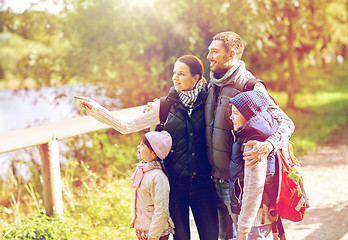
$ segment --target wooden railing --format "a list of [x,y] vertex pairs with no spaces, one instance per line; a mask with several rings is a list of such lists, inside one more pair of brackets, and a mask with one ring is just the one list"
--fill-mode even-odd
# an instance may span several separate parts
[[[59,150],[58,149],[59,140],[86,133],[109,128],[110,126],[101,123],[89,116],[82,116],[84,117],[75,118],[51,123],[44,125],[28,128],[0,133],[0,154],[33,146],[39,146],[42,164],[43,176],[44,206],[47,215],[52,216],[54,215],[60,217],[63,212],[63,206],[61,182],[60,171]],[[144,106],[137,107],[119,110],[111,112],[122,119],[130,118],[141,113],[144,107]]]

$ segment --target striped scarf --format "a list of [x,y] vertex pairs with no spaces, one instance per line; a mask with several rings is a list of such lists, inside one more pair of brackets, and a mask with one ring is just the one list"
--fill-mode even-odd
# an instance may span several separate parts
[[179,97],[181,102],[183,103],[185,107],[189,109],[189,114],[190,116],[194,105],[194,104],[196,101],[199,94],[203,88],[203,84],[199,82],[193,90],[185,91],[178,91]]

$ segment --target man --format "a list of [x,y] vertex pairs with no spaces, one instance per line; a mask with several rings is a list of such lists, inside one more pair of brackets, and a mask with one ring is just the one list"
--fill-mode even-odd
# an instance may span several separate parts
[[[218,198],[219,220],[219,239],[226,239],[226,231],[227,227],[226,223],[230,214],[235,226],[237,226],[237,215],[231,212],[230,206],[229,185],[229,165],[231,157],[231,149],[234,139],[231,131],[233,127],[229,117],[231,114],[231,108],[228,100],[243,91],[245,83],[250,79],[256,78],[245,68],[245,64],[241,59],[244,50],[244,46],[241,37],[237,34],[233,32],[222,32],[214,36],[214,37],[208,48],[209,52],[207,58],[210,62],[210,83],[205,107],[206,129],[206,134],[208,157],[212,167],[212,177],[215,182]],[[267,155],[272,151],[281,148],[289,139],[294,130],[294,125],[290,118],[274,103],[272,103],[267,110],[278,123],[278,127],[275,133],[264,142],[254,141],[246,143],[254,149],[244,154],[244,160],[249,161],[249,165],[257,164],[261,159],[262,154]],[[255,84],[254,89],[268,93],[263,84],[259,82]]]

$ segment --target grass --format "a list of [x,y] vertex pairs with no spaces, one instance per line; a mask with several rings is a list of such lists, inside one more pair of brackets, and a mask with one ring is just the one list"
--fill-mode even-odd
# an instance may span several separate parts
[[[314,93],[308,93],[299,94],[296,98],[296,106],[301,108],[296,110],[284,110],[293,121],[295,125],[295,131],[291,137],[291,141],[294,142],[294,150],[296,154],[302,154],[309,150],[314,148],[318,143],[322,143],[330,139],[338,129],[348,122],[348,86],[337,86],[337,90],[327,91],[322,91]],[[284,93],[272,93],[279,103],[282,108],[285,105],[286,97]]]
[[126,179],[119,179],[106,185],[104,188],[97,191],[93,194],[91,194],[84,198],[72,208],[67,209],[65,216],[66,230],[69,234],[69,239],[121,239],[136,239],[133,230],[129,228],[132,212],[132,194],[133,192],[130,187],[130,180]]
[[[338,130],[344,125],[348,123],[348,64],[343,64],[330,70],[326,69],[317,69],[314,73],[310,71],[302,76],[311,83],[303,87],[302,92],[296,95],[295,104],[300,109],[294,110],[284,110],[293,121],[295,125],[295,131],[290,139],[294,144],[294,150],[297,155],[302,154],[309,150],[314,148],[318,144],[328,141],[333,135]],[[278,93],[271,93],[277,100],[283,110],[286,104],[287,96],[284,92]]]
[[[6,206],[0,204],[0,239],[111,239],[136,239],[133,229],[129,227],[131,222],[133,198],[133,191],[130,187],[130,176],[135,167],[136,161],[136,147],[140,140],[142,133],[138,133],[125,136],[117,134],[113,131],[106,131],[105,134],[93,134],[69,140],[77,145],[67,155],[70,160],[66,166],[62,166],[61,173],[64,210],[63,219],[48,218],[44,213],[42,186],[42,181],[35,168],[36,175],[27,183],[19,182],[11,177],[13,189]],[[9,191],[8,182],[1,182],[3,199]],[[89,138],[89,144],[82,143]],[[85,157],[82,152],[91,155]]]
[[295,149],[300,154],[305,152],[310,149],[314,148],[318,143],[322,143],[330,139],[337,130],[342,126],[348,122],[348,87],[344,86],[336,91],[328,92],[320,92],[313,94],[304,94],[298,97],[297,102],[298,106],[307,110],[306,112],[290,111],[288,113],[295,123],[296,129],[292,137],[292,141],[296,144]]
[[65,204],[66,208],[63,219],[59,219],[47,217],[44,211],[35,211],[18,223],[8,224],[3,224],[0,233],[0,239],[74,239],[78,240],[83,239],[112,239],[129,240],[136,239],[133,230],[129,228],[132,212],[132,191],[130,187],[130,180],[126,179],[118,179],[109,183],[101,189],[93,190],[83,195],[75,197],[73,207]]

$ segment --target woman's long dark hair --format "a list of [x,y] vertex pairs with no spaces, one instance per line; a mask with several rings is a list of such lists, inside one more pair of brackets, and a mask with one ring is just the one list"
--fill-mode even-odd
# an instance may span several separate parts
[[[156,155],[157,156],[156,161],[158,161],[160,163],[162,170],[169,180],[170,180],[169,175],[164,165],[164,162]],[[145,134],[142,138],[142,143],[144,143],[150,150],[154,152],[154,151],[150,143],[146,137]]]

